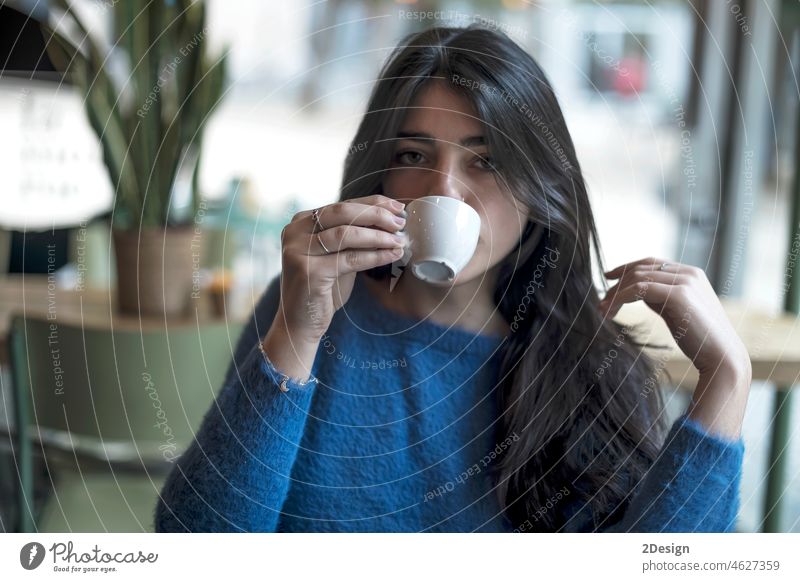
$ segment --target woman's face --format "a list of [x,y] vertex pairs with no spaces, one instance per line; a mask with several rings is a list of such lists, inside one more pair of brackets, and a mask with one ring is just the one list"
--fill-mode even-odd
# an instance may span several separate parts
[[457,285],[481,276],[497,264],[515,248],[527,221],[527,211],[508,191],[493,167],[484,138],[484,127],[472,105],[466,98],[451,90],[444,81],[435,80],[428,83],[422,89],[408,111],[396,141],[392,162],[383,180],[383,190],[386,195],[407,203],[414,199],[433,195],[453,197],[467,203],[475,209],[481,218],[480,235],[476,250],[471,260],[450,285]]

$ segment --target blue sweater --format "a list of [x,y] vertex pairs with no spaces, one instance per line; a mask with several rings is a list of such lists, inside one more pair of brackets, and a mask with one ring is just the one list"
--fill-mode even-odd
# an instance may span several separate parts
[[[239,342],[224,384],[187,451],[176,462],[164,486],[155,511],[155,531],[337,532],[511,532],[512,524],[502,513],[489,476],[489,466],[521,436],[501,434],[494,388],[498,375],[503,338],[407,318],[385,308],[357,275],[351,299],[336,314],[318,349],[312,372],[320,383],[300,385],[290,379],[288,392],[279,391],[277,371],[260,355],[257,340],[265,335],[277,310],[280,290],[278,276],[269,284]],[[684,414],[673,424],[659,456],[637,488],[621,520],[613,524],[597,523],[588,506],[569,496],[569,488],[542,511],[563,511],[564,531],[716,532],[734,530],[739,504],[739,487],[744,445],[742,441],[727,441],[707,432]]]

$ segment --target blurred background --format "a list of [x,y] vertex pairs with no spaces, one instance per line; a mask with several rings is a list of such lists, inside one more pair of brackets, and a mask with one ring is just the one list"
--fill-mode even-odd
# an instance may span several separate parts
[[[800,332],[797,328],[798,284],[793,276],[800,247],[800,190],[798,183],[800,12],[797,3],[781,0],[569,1],[329,0],[321,2],[85,0],[11,1],[0,4],[0,374],[3,488],[0,526],[5,531],[152,531],[152,508],[165,471],[188,441],[220,383],[243,322],[268,282],[280,271],[280,231],[296,212],[337,200],[343,162],[379,68],[402,36],[429,26],[479,24],[505,32],[538,60],[557,90],[588,183],[607,267],[652,254],[704,267],[749,348],[756,378],[745,421],[746,456],[740,525],[742,531],[800,531],[800,448],[794,387],[800,374]],[[678,377],[668,399],[675,412],[687,402],[692,377]]]

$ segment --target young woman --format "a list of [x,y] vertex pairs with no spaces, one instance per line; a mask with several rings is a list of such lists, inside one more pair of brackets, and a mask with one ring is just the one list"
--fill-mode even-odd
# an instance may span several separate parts
[[[404,39],[383,68],[347,157],[339,202],[296,214],[282,232],[282,272],[266,290],[240,340],[225,383],[189,449],[178,460],[165,485],[155,513],[156,531],[729,531],[735,528],[743,447],[740,430],[750,384],[749,355],[733,331],[702,269],[648,257],[604,273],[616,282],[601,301],[591,279],[592,248],[603,269],[592,213],[576,153],[552,88],[536,62],[506,36],[483,28],[434,28]],[[470,264],[448,285],[427,284],[404,272],[389,290],[403,248],[404,203],[428,195],[452,196],[471,205],[481,216],[480,240]],[[642,300],[662,316],[701,377],[688,410],[666,431],[657,381],[660,366],[644,355],[629,331],[611,320],[622,304]]]

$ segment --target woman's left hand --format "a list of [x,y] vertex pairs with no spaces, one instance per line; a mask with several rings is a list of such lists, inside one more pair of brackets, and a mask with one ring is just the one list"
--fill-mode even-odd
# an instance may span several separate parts
[[678,346],[691,361],[701,374],[714,374],[721,369],[742,370],[749,368],[749,356],[743,343],[737,335],[704,271],[697,267],[650,257],[625,264],[604,273],[610,279],[619,279],[600,303],[600,307],[607,316],[613,318],[623,304],[633,302],[641,299],[664,319]]
[[699,380],[687,412],[688,416],[702,425],[709,432],[728,439],[739,439],[752,377],[751,365],[747,349],[736,333],[703,270],[696,267],[652,258],[647,258],[622,265],[605,273],[608,279],[619,279],[599,304],[606,317],[613,317],[624,303],[642,300],[663,318],[681,350],[699,371]]

